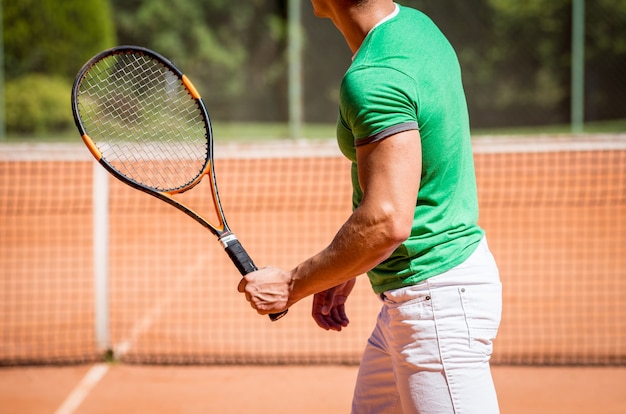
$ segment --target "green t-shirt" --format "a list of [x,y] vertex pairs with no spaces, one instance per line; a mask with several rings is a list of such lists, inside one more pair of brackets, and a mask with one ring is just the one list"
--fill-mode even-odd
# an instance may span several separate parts
[[344,77],[340,90],[340,111],[337,129],[337,139],[342,153],[352,161],[353,207],[358,207],[362,197],[357,175],[355,147],[377,141],[403,131],[419,129],[422,149],[422,167],[420,187],[410,237],[396,249],[391,256],[368,273],[374,291],[378,293],[414,284],[453,268],[469,257],[483,236],[483,230],[477,225],[478,207],[474,167],[467,108],[458,60],[455,51],[436,25],[423,13],[407,7],[399,6],[399,13],[373,29],[366,37]]

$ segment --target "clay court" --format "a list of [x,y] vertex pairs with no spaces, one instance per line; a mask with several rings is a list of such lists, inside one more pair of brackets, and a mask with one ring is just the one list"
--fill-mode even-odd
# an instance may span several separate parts
[[[122,413],[128,414],[155,413],[204,414],[208,413],[235,414],[252,412],[262,414],[288,414],[349,413],[352,388],[357,368],[349,366],[277,366],[269,367],[249,366],[205,367],[138,366],[136,365],[111,365],[105,376],[90,389],[79,393],[80,406],[74,411],[57,411],[79,386],[91,366],[4,368],[0,371],[0,407],[3,413],[22,414],[56,413],[99,414]],[[603,368],[511,367],[495,366],[493,371],[502,414],[620,414],[626,412],[626,399],[623,393],[626,376],[626,368]]]
[[[57,146],[36,159],[18,159],[31,150],[13,147],[0,152],[0,268],[4,269],[0,284],[0,362],[0,410],[9,413],[91,413],[235,413],[348,412],[359,356],[379,306],[363,277],[348,302],[352,325],[340,334],[321,331],[310,321],[308,300],[297,304],[283,320],[273,323],[254,314],[236,291],[237,272],[211,235],[187,217],[157,200],[110,180],[109,205],[109,283],[105,350],[99,341],[94,286],[94,241],[98,224],[94,221],[93,164],[82,155],[71,156],[68,150]],[[503,322],[495,345],[494,374],[503,413],[626,413],[623,385],[626,378],[626,166],[626,137],[622,135],[580,138],[563,137],[528,140],[481,139],[474,144],[482,223],[500,267],[504,290]],[[216,165],[220,193],[228,221],[258,265],[293,266],[301,258],[324,247],[350,212],[349,165],[326,145],[278,144],[260,151],[256,146],[218,149]],[[184,196],[200,210],[206,205],[207,194],[201,187]],[[102,356],[108,348],[119,362],[104,365]]]

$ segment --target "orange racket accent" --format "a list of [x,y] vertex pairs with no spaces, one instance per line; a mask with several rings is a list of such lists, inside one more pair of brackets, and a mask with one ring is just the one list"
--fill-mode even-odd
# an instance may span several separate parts
[[91,153],[96,159],[98,161],[100,161],[102,157],[102,154],[93,141],[88,135],[84,134],[83,133],[82,138],[83,142],[85,143]]
[[182,81],[185,86],[188,90],[192,96],[193,98],[197,100],[201,98],[201,97],[199,93],[193,84],[186,75],[182,75]]

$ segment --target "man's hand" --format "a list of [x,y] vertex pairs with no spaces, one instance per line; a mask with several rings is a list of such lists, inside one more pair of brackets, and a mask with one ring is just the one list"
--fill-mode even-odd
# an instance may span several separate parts
[[245,294],[246,299],[257,312],[262,315],[280,313],[287,309],[291,287],[290,283],[291,279],[289,273],[280,269],[271,267],[266,267],[246,275],[242,278],[238,286],[238,291]]
[[340,331],[350,323],[345,311],[345,303],[355,284],[356,278],[350,280],[328,290],[315,294],[313,299],[312,312],[313,318],[321,329]]

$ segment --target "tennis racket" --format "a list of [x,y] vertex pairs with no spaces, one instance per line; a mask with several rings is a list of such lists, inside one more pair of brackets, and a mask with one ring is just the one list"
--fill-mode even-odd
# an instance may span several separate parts
[[[127,185],[151,195],[177,208],[211,231],[217,238],[236,267],[242,275],[255,271],[257,267],[227,224],[218,194],[213,161],[213,139],[210,119],[203,100],[189,79],[167,59],[152,50],[135,46],[121,46],[103,51],[92,58],[78,72],[72,88],[72,106],[75,122],[84,142],[93,156],[107,171]],[[215,213],[212,223],[173,197],[194,188],[205,177],[209,180]],[[288,312],[268,315],[273,322]]]

